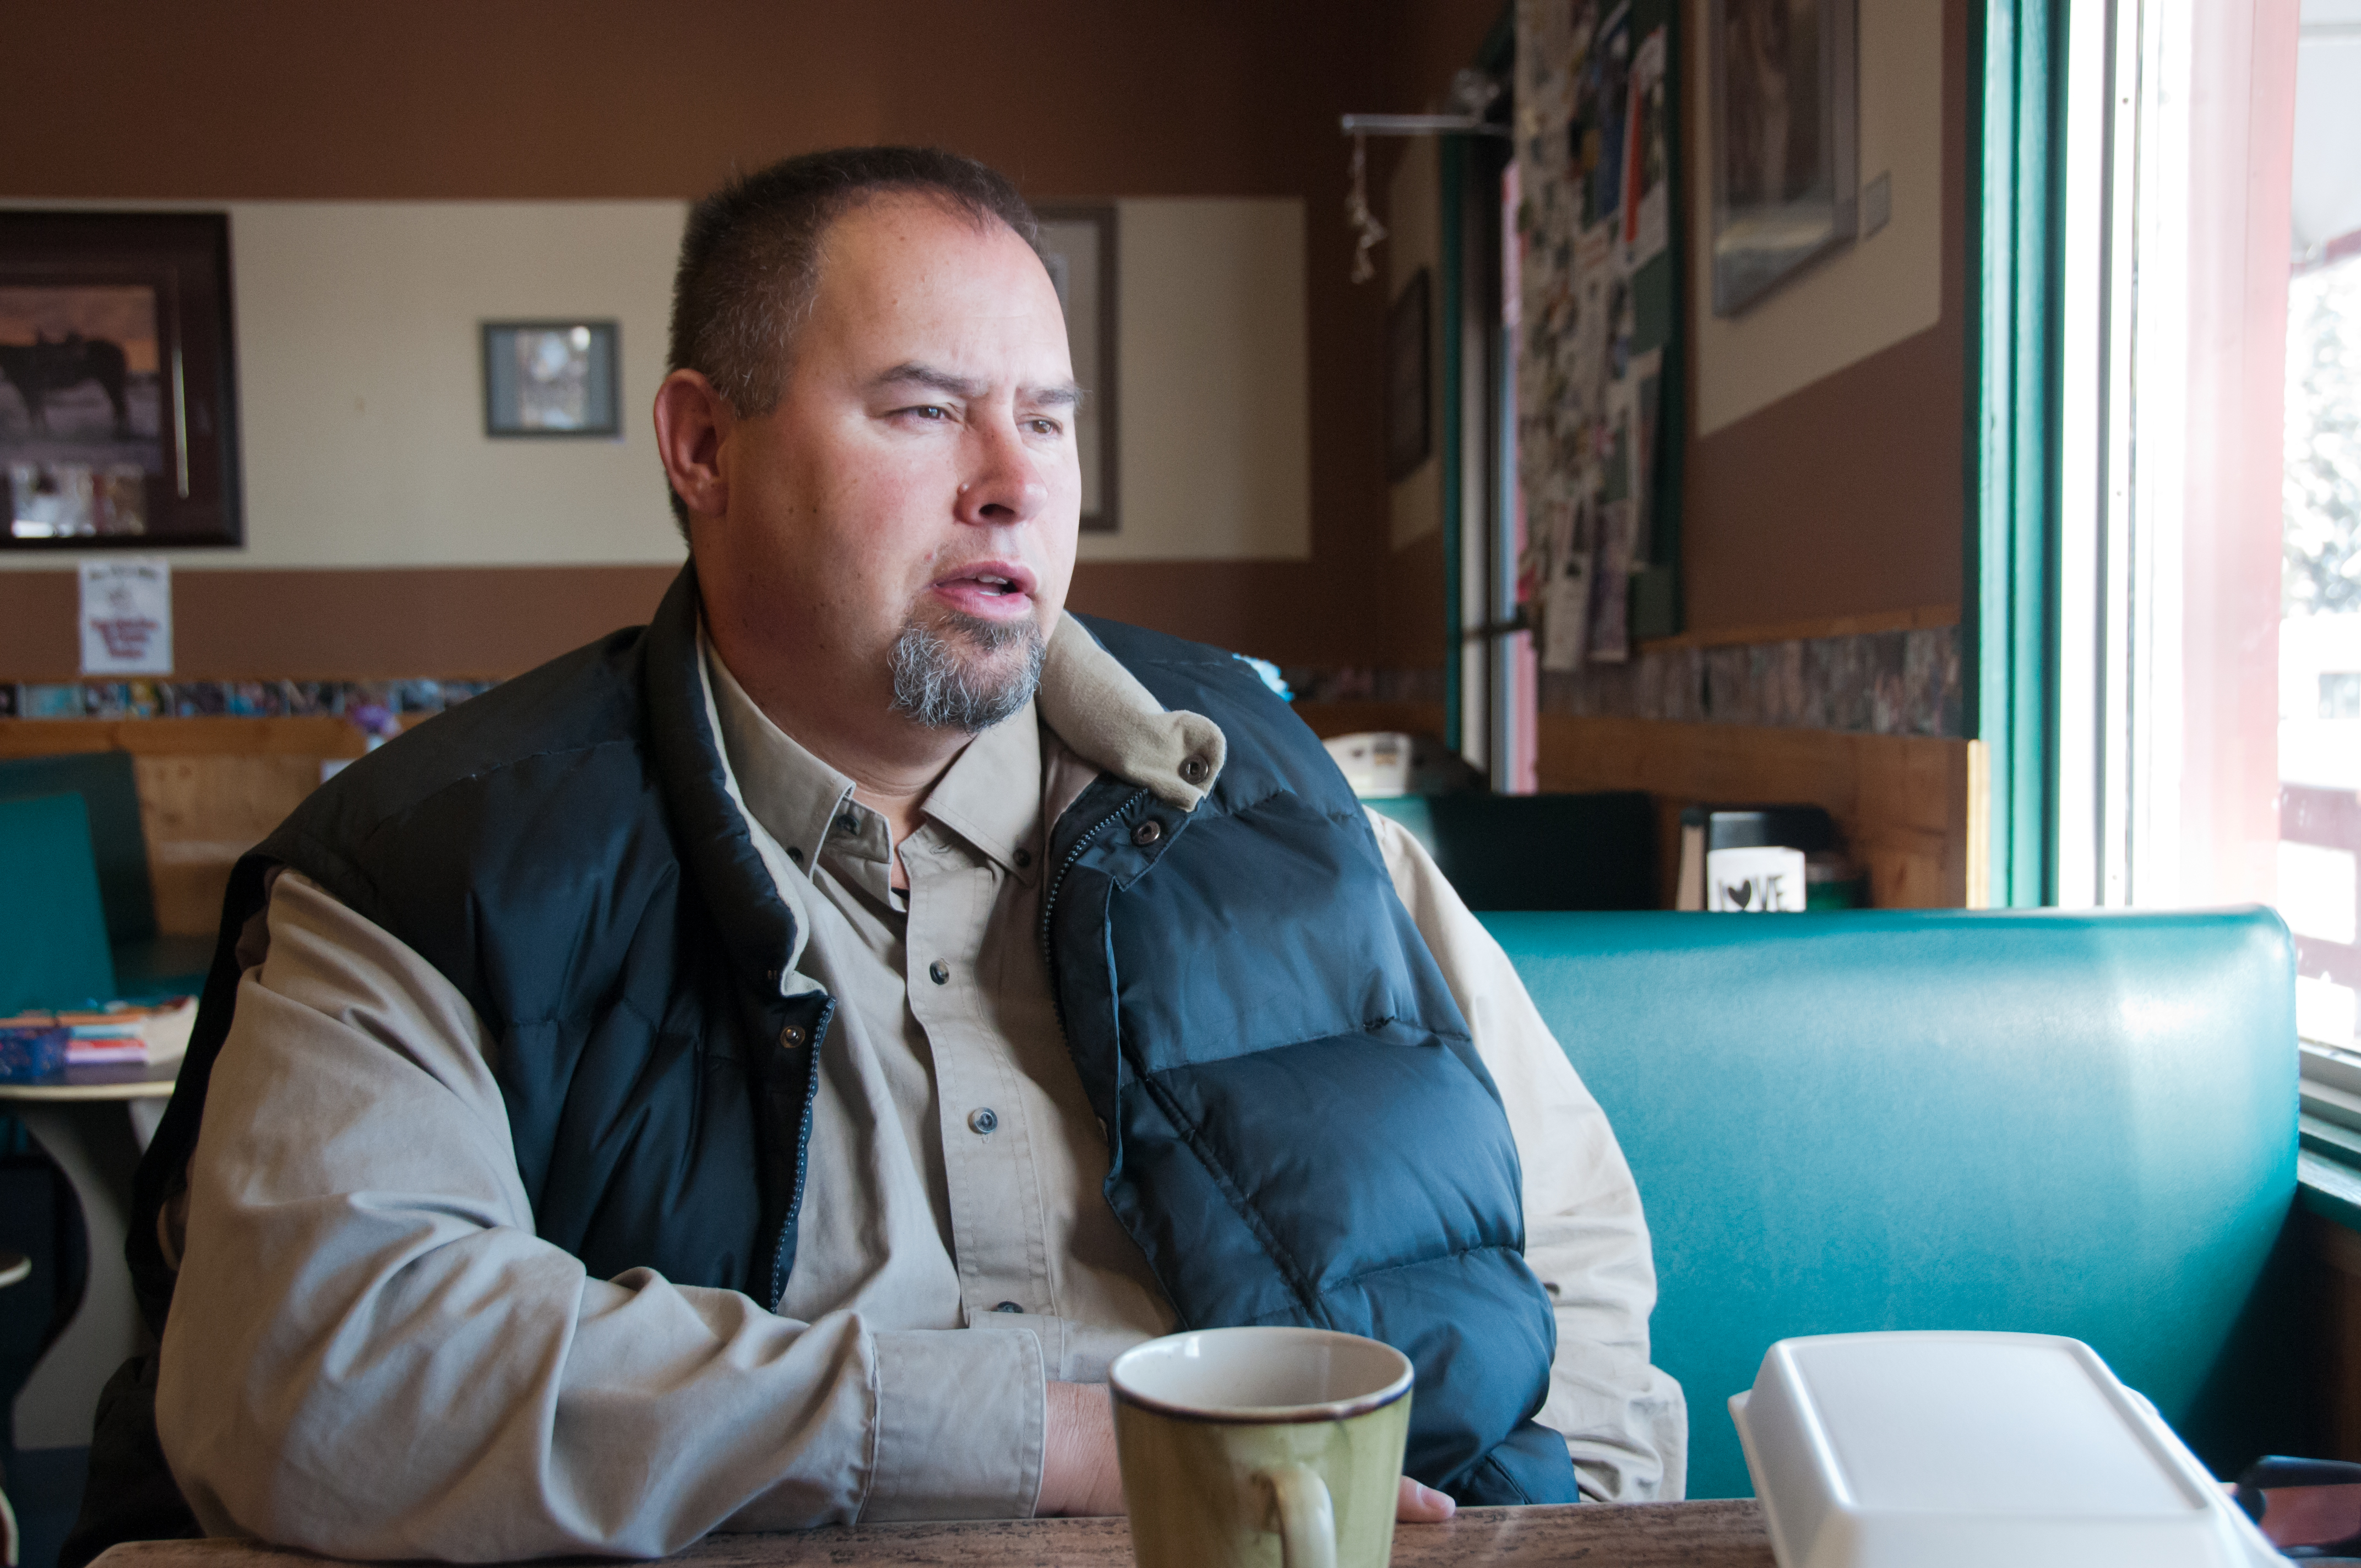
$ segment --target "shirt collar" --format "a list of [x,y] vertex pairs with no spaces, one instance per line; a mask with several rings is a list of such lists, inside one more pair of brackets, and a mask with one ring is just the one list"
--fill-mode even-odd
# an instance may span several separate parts
[[852,781],[819,759],[778,728],[744,691],[699,628],[699,652],[710,683],[726,759],[742,794],[745,809],[783,847],[795,868],[807,879],[840,820],[851,817],[856,836],[864,828],[877,839],[876,858],[884,858],[884,827],[873,812],[850,812]]
[[[1170,804],[1191,810],[1211,789],[1225,758],[1225,738],[1214,721],[1196,713],[1168,710],[1072,617],[1061,616],[1049,641],[1037,699],[1009,719],[982,733],[963,750],[921,805],[922,813],[1013,871],[1026,872],[1042,806],[1042,726],[1082,759],[1154,793]],[[780,729],[742,689],[699,626],[699,654],[708,676],[722,744],[750,815],[783,846],[790,861],[807,879],[818,855],[829,850],[883,861],[887,856],[883,818],[851,800],[852,782]]]
[[1032,842],[1038,836],[1042,806],[1042,750],[1036,705],[1030,700],[1017,714],[975,736],[940,777],[922,803],[919,811],[1016,875],[1028,877],[1039,853]]

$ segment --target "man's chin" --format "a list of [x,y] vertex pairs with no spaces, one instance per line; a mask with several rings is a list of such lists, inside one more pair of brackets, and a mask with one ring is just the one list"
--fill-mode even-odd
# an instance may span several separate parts
[[890,662],[894,683],[894,709],[927,727],[979,732],[1010,717],[1032,699],[1047,643],[1035,612],[998,620],[945,608],[926,618],[912,617],[895,643]]

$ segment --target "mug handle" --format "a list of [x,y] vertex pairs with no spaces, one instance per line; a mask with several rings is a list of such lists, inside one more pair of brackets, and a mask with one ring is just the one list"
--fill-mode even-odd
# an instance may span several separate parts
[[1274,1527],[1281,1536],[1283,1568],[1335,1568],[1335,1530],[1332,1498],[1323,1478],[1308,1466],[1297,1463],[1261,1473],[1257,1476],[1271,1487]]

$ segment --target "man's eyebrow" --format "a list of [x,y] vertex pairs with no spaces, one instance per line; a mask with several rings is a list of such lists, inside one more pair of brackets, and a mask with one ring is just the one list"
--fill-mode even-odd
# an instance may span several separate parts
[[917,362],[906,362],[891,368],[875,378],[872,385],[880,388],[900,385],[914,385],[963,399],[982,398],[989,389],[986,382],[959,376],[949,371]]
[[[981,399],[989,391],[989,383],[918,362],[904,362],[879,375],[872,384],[876,387],[915,386],[964,400]],[[1062,381],[1043,386],[1020,389],[1019,400],[1029,407],[1071,407],[1082,401],[1082,389],[1073,381]]]

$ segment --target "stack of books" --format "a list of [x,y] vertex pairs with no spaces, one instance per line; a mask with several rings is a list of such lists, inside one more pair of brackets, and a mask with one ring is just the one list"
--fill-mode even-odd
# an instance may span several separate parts
[[93,1066],[147,1066],[175,1060],[185,1052],[196,1013],[196,998],[183,997],[151,1005],[115,1003],[96,1011],[42,1012],[0,1018],[0,1043],[11,1048],[0,1049],[0,1081],[29,1082],[52,1075],[61,1068]]

